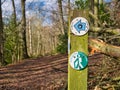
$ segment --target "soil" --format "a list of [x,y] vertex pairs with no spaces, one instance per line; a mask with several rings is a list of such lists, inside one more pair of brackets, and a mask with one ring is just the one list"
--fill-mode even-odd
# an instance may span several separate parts
[[14,65],[10,65],[5,67],[0,68],[0,90],[59,90],[64,87],[67,79],[67,55],[57,55],[55,56],[47,56],[36,59],[30,60],[26,60],[20,63]]
[[[67,65],[68,61],[67,54],[59,54],[61,55],[48,56],[42,57],[35,59],[26,60],[16,64],[12,65],[5,66],[0,68],[0,90],[65,90],[65,89],[67,86]],[[89,62],[88,69],[89,67],[88,76],[88,90],[120,90],[120,60],[112,58],[110,58],[110,57],[100,53],[98,53],[91,56],[89,56]]]
[[88,68],[89,66],[88,75],[88,90],[120,90],[120,60],[118,59],[112,58],[106,55],[102,54],[94,54],[94,55],[89,57],[89,64]]

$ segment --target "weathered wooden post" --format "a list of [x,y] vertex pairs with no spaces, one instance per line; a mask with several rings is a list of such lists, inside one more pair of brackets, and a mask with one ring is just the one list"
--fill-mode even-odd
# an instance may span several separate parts
[[[68,39],[68,55],[69,59],[67,60],[69,60],[68,65],[68,90],[87,90],[87,69],[88,71],[87,66],[88,62],[87,58],[88,52],[88,36],[87,32],[89,28],[89,26],[88,22],[81,19],[83,18],[80,17],[86,18],[84,19],[88,20],[88,10],[74,10],[70,12],[69,24]],[[85,33],[82,33],[82,31],[85,31]],[[74,30],[71,29],[76,29],[76,31]],[[78,19],[75,19],[76,18]]]

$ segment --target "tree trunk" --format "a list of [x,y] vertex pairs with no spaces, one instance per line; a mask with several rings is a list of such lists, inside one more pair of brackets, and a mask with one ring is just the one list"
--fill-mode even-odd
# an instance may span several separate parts
[[[37,44],[36,49],[37,47],[36,53],[37,55],[35,56],[39,56],[39,52],[40,44],[39,45],[40,41],[40,30],[39,29],[35,32],[37,32]],[[49,45],[48,44],[48,46],[49,46]]]
[[69,17],[71,7],[70,6],[70,0],[68,0],[68,15]]
[[0,1],[0,64],[4,64],[4,41],[3,28],[2,15],[2,9],[1,4],[1,0]]
[[28,42],[29,50],[29,56],[32,56],[32,38],[31,25],[31,19],[29,19],[28,24],[28,38],[29,44]]
[[104,42],[100,42],[99,40],[93,39],[89,39],[89,47],[94,48],[99,51],[112,57],[120,58],[120,46],[116,46],[108,44]]
[[[98,0],[94,0],[94,14],[98,19]],[[98,24],[98,23],[95,19],[94,24],[97,28]]]
[[58,5],[60,17],[59,18],[61,26],[61,31],[63,35],[64,33],[64,29],[65,31],[64,24],[63,12],[62,7],[62,0],[58,0]]
[[22,50],[23,48],[23,58],[28,58],[27,48],[26,35],[26,21],[25,8],[25,1],[27,0],[21,0],[22,14],[22,24],[21,22],[22,26],[22,33],[23,45]]
[[13,18],[15,26],[17,25],[16,20],[16,10],[14,0],[12,0],[13,13]]
[[90,0],[90,8],[92,12],[93,14],[94,12],[94,0]]
[[103,4],[103,0],[99,0],[100,5]]

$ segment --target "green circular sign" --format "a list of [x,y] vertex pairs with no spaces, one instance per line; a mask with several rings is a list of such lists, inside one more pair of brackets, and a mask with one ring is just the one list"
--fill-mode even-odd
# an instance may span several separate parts
[[69,62],[72,68],[76,70],[82,70],[87,67],[88,63],[88,59],[86,54],[82,52],[77,51],[79,52],[76,52],[72,53],[69,60],[71,60]]

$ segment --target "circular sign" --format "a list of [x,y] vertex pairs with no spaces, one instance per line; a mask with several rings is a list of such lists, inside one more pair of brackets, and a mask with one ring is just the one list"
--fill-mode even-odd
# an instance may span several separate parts
[[87,54],[85,54],[82,52],[76,52],[72,53],[69,60],[71,61],[69,61],[72,68],[77,70],[81,70],[85,68],[86,68],[86,67],[88,64],[88,59],[86,55]]
[[81,36],[82,35],[86,34],[88,32],[89,28],[89,24],[87,20],[85,18],[81,17],[76,17],[78,18],[73,19],[70,26],[71,30],[73,34]]

